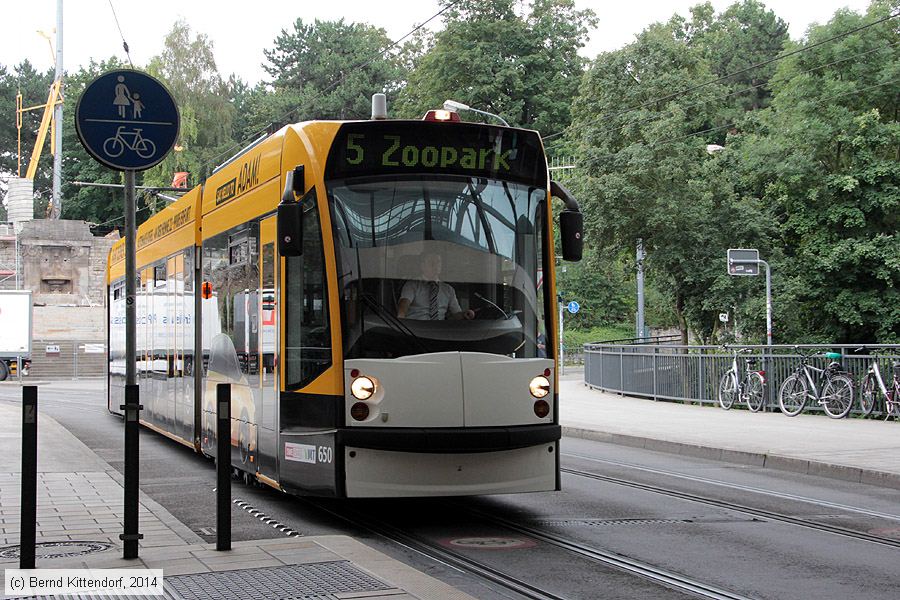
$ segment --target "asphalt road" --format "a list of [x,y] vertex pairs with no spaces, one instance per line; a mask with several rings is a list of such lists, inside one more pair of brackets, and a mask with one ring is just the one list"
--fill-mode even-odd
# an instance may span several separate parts
[[[386,540],[368,526],[379,524],[395,528],[440,548],[447,548],[565,598],[679,598],[691,597],[547,542],[543,534],[640,561],[749,598],[836,600],[898,598],[900,548],[760,516],[736,507],[743,506],[900,542],[900,491],[574,439],[563,440],[563,490],[558,492],[444,500],[310,501],[235,482],[232,495],[304,535],[343,533],[352,536],[480,598],[495,599],[519,597],[410,547]],[[205,540],[215,541],[215,473],[211,462],[153,432],[141,432],[141,488]],[[117,470],[122,471],[122,421],[106,412],[101,382],[61,382],[41,387],[40,409],[57,420]],[[234,505],[233,540],[279,537],[284,534]],[[0,402],[17,402],[18,387],[0,385]]]

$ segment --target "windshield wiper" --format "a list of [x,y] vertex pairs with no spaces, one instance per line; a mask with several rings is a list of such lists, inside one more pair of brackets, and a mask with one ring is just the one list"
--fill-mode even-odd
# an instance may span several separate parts
[[397,332],[409,336],[418,346],[422,353],[431,353],[430,348],[407,326],[400,319],[394,315],[372,296],[363,292],[360,296],[365,304],[381,317],[382,321]]

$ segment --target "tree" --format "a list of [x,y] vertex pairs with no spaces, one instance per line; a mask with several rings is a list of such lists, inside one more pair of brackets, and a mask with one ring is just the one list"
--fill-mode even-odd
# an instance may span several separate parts
[[715,78],[710,65],[700,49],[686,42],[673,26],[656,24],[643,31],[631,46],[599,56],[588,72],[573,109],[572,142],[575,146],[582,182],[577,186],[585,206],[587,243],[610,255],[631,255],[639,237],[648,253],[644,272],[655,287],[667,289],[686,344],[689,327],[707,340],[716,332],[717,314],[732,304],[739,293],[724,273],[724,250],[735,243],[766,247],[766,209],[759,203],[749,202],[735,194],[724,174],[730,157],[708,155],[706,145],[722,127],[717,101],[725,88],[709,84],[701,95],[672,93]]
[[78,100],[85,89],[95,78],[108,71],[126,67],[116,57],[98,63],[92,62],[75,72],[66,75],[65,84],[66,109],[63,114],[64,159],[62,169],[62,218],[82,220],[97,224],[122,225],[123,213],[123,190],[73,185],[77,181],[97,183],[123,184],[122,174],[99,163],[86,152],[78,140],[75,124],[75,110]]
[[213,52],[213,45],[205,34],[194,34],[185,20],[178,20],[166,37],[162,54],[152,58],[148,66],[148,72],[161,80],[169,88],[179,108],[181,122],[176,151],[171,153],[159,165],[144,173],[145,184],[170,186],[174,172],[185,171],[192,173],[194,183],[198,183],[212,171],[216,156],[234,144],[233,131],[234,107],[229,99],[229,87],[218,72]]
[[[53,70],[42,73],[37,72],[29,61],[25,60],[11,70],[0,64],[0,175],[4,178],[17,173],[18,134],[16,124],[16,94],[22,93],[24,107],[46,103],[50,86],[54,78]],[[42,110],[35,110],[24,114],[22,124],[22,176],[24,176],[32,154],[42,116]],[[51,182],[49,173],[52,169],[52,159],[48,160],[49,142],[47,140],[43,157],[36,175],[35,192],[46,194]],[[6,191],[5,187],[0,189],[0,220],[5,220],[6,214],[2,206]]]
[[676,34],[698,49],[709,63],[713,74],[718,77],[730,76],[722,83],[732,94],[722,100],[722,109],[725,119],[739,119],[744,112],[767,106],[771,96],[770,82],[777,65],[772,63],[757,67],[779,55],[788,41],[788,25],[772,11],[756,0],[743,0],[730,6],[721,15],[716,15],[709,1],[691,8],[692,20],[687,21],[677,15],[670,23],[676,28]]
[[257,116],[268,123],[283,124],[290,121],[319,119],[350,119],[369,118],[371,110],[371,95],[377,92],[385,92],[392,101],[405,75],[396,56],[387,52],[392,43],[383,29],[366,24],[315,20],[311,25],[298,18],[294,23],[292,31],[282,30],[274,42],[274,49],[264,51],[266,62],[262,67],[271,77],[272,94],[260,99]]
[[[898,250],[898,215],[900,211],[900,99],[896,93],[900,62],[896,50],[897,32],[895,23],[887,21],[792,56],[778,64],[771,108],[761,113],[734,142],[749,159],[743,167],[745,185],[763,189],[764,198],[778,216],[779,238],[786,259],[774,266],[779,298],[775,307],[792,316],[784,333],[793,340],[851,343],[900,341],[900,254]],[[873,2],[865,16],[841,9],[827,25],[810,27],[807,42],[809,46],[896,13],[896,3]]]
[[534,128],[547,134],[561,132],[570,123],[570,107],[583,73],[585,60],[576,53],[586,42],[588,28],[596,22],[591,10],[575,10],[574,0],[534,0],[530,13],[523,17],[516,15],[516,0],[462,0],[445,13],[446,28],[435,36],[434,44],[421,58],[398,102],[401,114],[416,119],[429,109],[438,108],[449,98],[502,116],[513,125]]

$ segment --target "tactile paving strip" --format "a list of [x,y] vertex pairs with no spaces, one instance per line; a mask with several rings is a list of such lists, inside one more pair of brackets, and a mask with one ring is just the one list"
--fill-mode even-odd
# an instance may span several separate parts
[[334,594],[370,592],[396,589],[362,571],[348,561],[329,562],[218,572],[166,577],[166,587],[183,600],[336,600]]

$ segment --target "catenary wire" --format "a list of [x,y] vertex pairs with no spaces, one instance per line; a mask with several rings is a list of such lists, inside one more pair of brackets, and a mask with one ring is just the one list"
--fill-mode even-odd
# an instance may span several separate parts
[[126,54],[126,56],[131,67],[133,70],[135,68],[131,59],[130,54],[129,47],[124,37],[116,12],[112,2],[112,0],[108,0],[114,19],[122,41],[123,48]]
[[[383,48],[374,56],[348,69],[347,73],[330,84],[319,93],[323,95],[342,83],[352,73],[364,68],[382,56],[389,50],[395,47],[404,40],[417,32],[430,22],[460,2],[462,0],[454,0],[420,24],[416,26],[404,35]],[[296,112],[296,108],[286,112],[264,128],[260,129],[240,142],[231,145],[228,150],[217,155],[210,161],[205,164],[208,166],[213,165],[226,156],[267,132],[272,130],[273,126],[277,123],[283,122]]]

